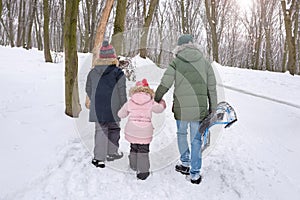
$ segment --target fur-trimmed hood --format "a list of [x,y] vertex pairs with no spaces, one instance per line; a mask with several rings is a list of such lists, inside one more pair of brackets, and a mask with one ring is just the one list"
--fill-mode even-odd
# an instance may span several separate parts
[[118,66],[119,64],[119,62],[117,58],[97,58],[93,63],[92,67],[99,66],[103,66],[114,65]]
[[189,44],[184,44],[176,47],[173,51],[173,54],[175,58],[177,57],[182,60],[188,62],[193,62],[198,60],[202,58],[203,56],[202,51],[201,53],[199,45],[193,44],[195,43],[187,43]]
[[150,94],[151,98],[153,98],[155,93],[154,92],[151,88],[147,87],[137,86],[135,86],[131,88],[129,92],[129,96],[133,96],[134,94],[142,92],[145,93]]

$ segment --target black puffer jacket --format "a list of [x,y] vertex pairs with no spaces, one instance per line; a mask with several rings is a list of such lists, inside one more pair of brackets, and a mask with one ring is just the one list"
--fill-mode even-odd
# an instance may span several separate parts
[[115,65],[96,65],[89,73],[87,78],[86,87],[86,92],[91,101],[90,107],[89,120],[91,122],[117,122],[121,119],[116,115],[119,110],[127,100],[126,91],[126,79],[124,74],[122,70]]

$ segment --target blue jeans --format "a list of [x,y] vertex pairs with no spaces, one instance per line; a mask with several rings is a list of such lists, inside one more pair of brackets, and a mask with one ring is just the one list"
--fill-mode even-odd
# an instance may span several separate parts
[[[202,163],[201,143],[201,135],[199,131],[200,122],[198,121],[186,121],[176,120],[177,128],[177,137],[178,147],[180,154],[180,159],[182,163],[182,165],[187,167],[191,165],[190,174],[191,178],[194,179],[198,179],[200,175],[200,171]],[[187,133],[188,125],[190,125],[190,134],[191,152],[188,145],[187,137]]]

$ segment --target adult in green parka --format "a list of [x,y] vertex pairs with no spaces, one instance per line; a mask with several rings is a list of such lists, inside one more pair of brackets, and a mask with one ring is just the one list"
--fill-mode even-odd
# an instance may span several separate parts
[[[190,179],[192,183],[197,184],[201,183],[201,177],[200,172],[202,163],[201,146],[201,135],[199,132],[199,127],[201,122],[207,114],[215,109],[217,105],[216,78],[211,64],[206,60],[201,52],[193,42],[193,36],[189,34],[184,34],[179,37],[176,49],[174,50],[175,58],[169,65],[162,78],[161,82],[156,91],[155,97],[155,101],[159,102],[165,94],[171,87],[174,83],[173,106],[172,111],[173,111],[177,126],[177,140],[181,164],[175,166],[175,170],[183,174],[190,175]],[[190,133],[191,151],[190,151],[187,140],[187,134],[188,124],[190,127]]]

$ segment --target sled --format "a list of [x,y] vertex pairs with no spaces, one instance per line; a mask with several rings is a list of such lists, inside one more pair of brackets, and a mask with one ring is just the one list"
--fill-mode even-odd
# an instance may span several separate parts
[[207,116],[204,119],[201,123],[199,129],[199,131],[202,137],[202,149],[201,147],[202,153],[210,144],[211,134],[209,130],[212,126],[217,125],[225,125],[224,128],[227,128],[237,121],[237,116],[235,111],[232,106],[230,106],[228,102],[223,101],[223,102],[218,103],[216,110],[216,111],[211,113]]

